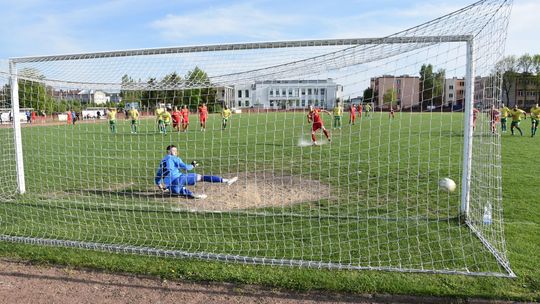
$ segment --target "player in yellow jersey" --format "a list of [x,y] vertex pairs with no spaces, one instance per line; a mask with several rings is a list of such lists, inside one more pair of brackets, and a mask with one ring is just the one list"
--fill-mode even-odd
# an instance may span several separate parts
[[170,114],[171,109],[167,109],[167,110],[163,112],[161,116],[162,116],[163,125],[162,126],[162,133],[167,133],[167,128],[171,123],[172,119],[171,112]]
[[510,115],[510,111],[511,111],[508,107],[503,104],[500,110],[501,122],[501,128],[502,132],[506,132],[507,130],[507,124],[506,126],[507,119]]
[[371,103],[367,103],[365,106],[366,116],[367,117],[371,118],[371,114],[372,108]]
[[128,116],[131,121],[131,126],[130,126],[132,135],[137,133],[138,118],[139,120],[139,113],[137,109],[135,108],[130,108],[132,109],[128,110]]
[[109,122],[109,127],[111,131],[111,133],[115,134],[116,132],[116,118],[117,110],[114,108],[109,108],[107,113],[107,117]]
[[342,125],[342,121],[343,109],[339,100],[337,100],[336,103],[336,105],[333,109],[334,122],[333,127],[336,128],[341,129]]
[[158,106],[155,110],[156,122],[157,122],[158,130],[161,134],[164,126],[163,119],[162,115],[165,110],[162,108]]
[[232,113],[230,109],[225,105],[222,111],[222,128],[223,130],[226,129],[228,120],[231,117]]
[[530,111],[531,123],[531,137],[534,137],[536,133],[538,126],[538,125],[540,122],[540,108],[538,104],[534,104],[536,105],[532,107]]
[[511,111],[510,112],[511,117],[512,115],[511,132],[513,136],[514,134],[514,128],[517,128],[521,135],[522,136],[523,136],[523,132],[522,131],[519,127],[519,123],[520,123],[522,117],[524,117],[526,120],[526,112],[518,108],[517,103]]

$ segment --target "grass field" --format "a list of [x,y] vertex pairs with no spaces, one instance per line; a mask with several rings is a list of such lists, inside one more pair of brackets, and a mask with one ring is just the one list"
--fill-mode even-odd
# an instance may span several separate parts
[[[243,114],[232,117],[230,129],[221,132],[219,117],[211,115],[208,132],[198,132],[196,117],[191,118],[191,132],[159,134],[152,120],[142,120],[139,134],[130,134],[128,121],[118,121],[118,134],[110,134],[105,123],[87,123],[74,126],[42,126],[22,128],[27,194],[5,202],[0,207],[0,234],[139,246],[190,252],[220,253],[230,256],[266,257],[278,260],[301,260],[376,268],[399,268],[407,270],[455,270],[463,272],[504,272],[476,236],[458,220],[460,193],[445,194],[437,189],[437,180],[448,175],[460,184],[463,143],[462,114],[401,114],[391,122],[385,114],[376,114],[354,126],[332,131],[333,143],[317,147],[297,147],[301,138],[308,139],[309,128],[302,113],[275,113]],[[460,297],[484,297],[540,301],[540,206],[535,189],[535,160],[540,151],[538,139],[502,134],[504,224],[508,254],[516,279],[451,275],[402,273],[373,271],[345,271],[245,265],[182,259],[170,259],[128,255],[113,255],[91,251],[0,243],[2,256],[17,257],[41,263],[55,263],[137,273],[148,273],[164,277],[241,282],[304,290],[313,289],[361,293],[427,294]],[[203,164],[197,172],[240,177],[239,185],[249,182],[241,177],[256,173],[264,181],[268,172],[281,176],[295,176],[319,181],[331,187],[331,195],[291,205],[229,210],[208,213],[192,211],[169,197],[153,193],[153,174],[168,144],[177,144],[180,156],[187,161],[196,160]],[[486,126],[481,125],[474,140],[494,146]],[[501,215],[495,209],[493,229],[488,230],[500,239]],[[1,176],[7,187],[13,187],[12,176]],[[486,157],[486,172],[490,172],[490,159]],[[6,139],[10,130],[0,129]],[[529,121],[522,124],[527,135]],[[226,187],[218,195],[229,195]]]

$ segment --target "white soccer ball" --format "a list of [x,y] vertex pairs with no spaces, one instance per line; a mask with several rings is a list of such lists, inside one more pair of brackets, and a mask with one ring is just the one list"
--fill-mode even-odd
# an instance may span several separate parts
[[439,188],[444,191],[449,192],[454,192],[456,189],[456,184],[452,179],[448,178],[444,178],[439,181]]

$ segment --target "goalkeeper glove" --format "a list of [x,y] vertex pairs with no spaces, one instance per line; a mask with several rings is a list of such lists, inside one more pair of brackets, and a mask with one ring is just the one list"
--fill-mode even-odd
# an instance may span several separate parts
[[193,167],[198,167],[199,166],[198,162],[194,161],[192,161],[191,164]]

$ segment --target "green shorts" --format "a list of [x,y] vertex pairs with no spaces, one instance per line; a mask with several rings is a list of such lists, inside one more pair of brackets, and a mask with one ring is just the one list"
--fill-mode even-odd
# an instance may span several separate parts
[[519,127],[520,121],[512,121],[511,123],[511,127]]
[[537,126],[540,124],[540,119],[532,118],[531,119],[531,123]]
[[506,123],[507,122],[507,118],[501,118],[501,123]]
[[222,118],[223,123],[224,122],[228,122],[228,119],[230,118]]
[[109,123],[111,126],[115,125],[116,123],[116,121],[114,120],[110,120]]
[[334,120],[337,121],[341,120],[342,117],[340,116],[334,116]]
[[136,125],[138,122],[138,120],[133,120],[132,118],[131,123],[132,125]]

